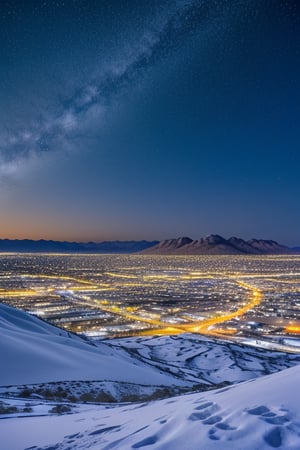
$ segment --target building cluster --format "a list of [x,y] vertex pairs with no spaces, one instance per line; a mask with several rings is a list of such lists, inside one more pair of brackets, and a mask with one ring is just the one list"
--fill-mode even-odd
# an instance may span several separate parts
[[140,335],[173,334],[187,332],[197,332],[222,336],[239,336],[297,335],[300,331],[300,256],[188,256],[102,255],[33,255],[2,255],[0,273],[0,301],[29,312],[67,330],[95,338]]

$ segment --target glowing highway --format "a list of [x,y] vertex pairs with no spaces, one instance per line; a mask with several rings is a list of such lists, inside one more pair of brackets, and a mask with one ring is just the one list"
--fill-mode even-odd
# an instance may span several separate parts
[[179,334],[188,332],[235,338],[254,336],[297,336],[300,332],[300,257],[283,256],[265,257],[221,257],[169,257],[126,255],[29,255],[2,255],[0,270],[0,301],[28,311],[68,330],[96,338],[137,335]]

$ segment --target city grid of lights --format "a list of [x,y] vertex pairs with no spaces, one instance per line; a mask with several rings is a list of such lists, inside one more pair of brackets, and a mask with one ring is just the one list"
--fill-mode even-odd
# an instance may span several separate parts
[[277,336],[281,337],[296,336],[300,333],[300,256],[163,256],[129,255],[94,255],[2,254],[0,258],[0,301],[15,307],[23,309],[67,330],[95,338],[114,337],[137,335],[158,335],[191,332],[229,338]]

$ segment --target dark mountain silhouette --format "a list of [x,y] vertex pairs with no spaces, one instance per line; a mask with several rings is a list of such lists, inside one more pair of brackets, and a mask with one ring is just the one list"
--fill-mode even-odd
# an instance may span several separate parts
[[168,254],[189,255],[214,254],[219,255],[226,254],[258,254],[295,254],[300,253],[300,247],[289,248],[272,240],[254,239],[246,241],[240,238],[234,237],[226,239],[218,235],[209,235],[209,236],[195,240],[188,237],[183,237],[160,241],[116,241],[92,242],[87,243],[49,240],[32,240],[28,239],[20,240],[0,239],[0,252],[41,253],[97,253],[101,254],[116,253]]
[[145,240],[141,241],[108,241],[96,243],[94,242],[83,243],[62,241],[44,240],[31,240],[27,239],[21,240],[0,239],[0,252],[21,252],[36,253],[40,252],[51,253],[124,253],[129,253],[140,252],[159,243],[155,241],[150,242]]

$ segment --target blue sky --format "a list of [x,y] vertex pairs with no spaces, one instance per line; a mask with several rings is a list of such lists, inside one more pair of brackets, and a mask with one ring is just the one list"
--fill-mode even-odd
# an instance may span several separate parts
[[299,226],[300,160],[299,144],[300,10],[296,0],[276,1],[241,0],[123,1],[4,1],[0,5],[0,36],[2,46],[0,84],[1,107],[0,116],[0,185],[1,237],[65,239],[69,240],[160,239],[183,235],[195,238],[211,233],[231,236],[272,238],[287,244],[300,244]]

